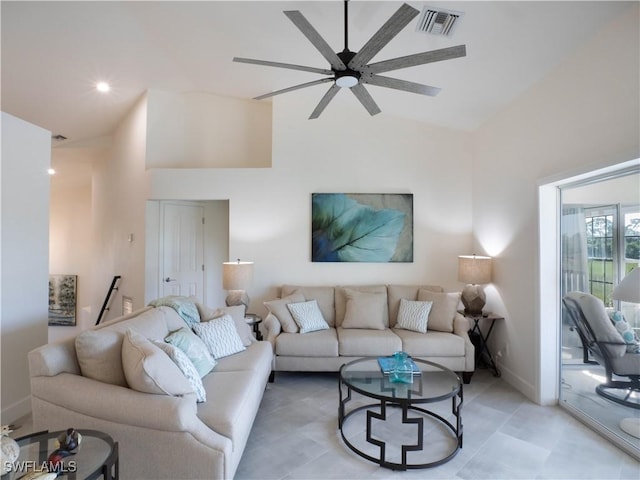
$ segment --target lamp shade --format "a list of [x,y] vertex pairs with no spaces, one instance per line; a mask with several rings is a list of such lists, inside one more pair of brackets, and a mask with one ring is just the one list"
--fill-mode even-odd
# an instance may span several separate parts
[[485,284],[491,282],[491,271],[492,261],[491,257],[472,255],[463,255],[458,257],[458,281],[468,284]]
[[223,289],[228,290],[246,290],[249,286],[252,280],[253,274],[253,262],[242,262],[239,260],[235,262],[223,262]]
[[640,267],[636,267],[623,278],[620,283],[616,286],[611,295],[613,299],[633,303],[640,303]]

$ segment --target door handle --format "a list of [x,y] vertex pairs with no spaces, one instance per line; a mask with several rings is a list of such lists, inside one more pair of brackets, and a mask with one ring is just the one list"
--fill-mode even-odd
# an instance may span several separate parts
[[167,277],[163,280],[167,283],[171,282],[172,281],[176,281],[176,279],[173,279],[169,277]]

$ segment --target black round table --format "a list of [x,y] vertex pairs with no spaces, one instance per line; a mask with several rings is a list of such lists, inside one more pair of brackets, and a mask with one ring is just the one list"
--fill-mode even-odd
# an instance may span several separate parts
[[[58,478],[73,480],[79,479],[88,480],[100,479],[109,480],[117,480],[119,475],[118,443],[105,433],[96,430],[78,429],[78,433],[82,436],[81,442],[75,454],[65,457],[62,463],[62,470]],[[20,455],[18,459],[12,466],[12,470],[2,476],[2,480],[17,480],[29,471],[36,470],[47,464],[47,460],[50,454],[58,448],[57,437],[64,431],[42,431],[15,439],[20,447]]]

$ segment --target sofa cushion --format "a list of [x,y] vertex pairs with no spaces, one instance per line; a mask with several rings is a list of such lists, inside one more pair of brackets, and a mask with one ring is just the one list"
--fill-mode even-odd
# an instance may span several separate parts
[[200,376],[202,377],[211,371],[217,363],[210,353],[207,347],[201,339],[187,327],[182,327],[166,336],[164,340],[168,343],[173,345],[180,349],[187,355],[194,365]]
[[450,333],[428,330],[425,334],[394,327],[393,332],[402,340],[402,346],[401,350],[407,352],[410,356],[417,357],[465,357],[465,342],[463,337]]
[[316,300],[310,300],[310,301],[287,304],[287,307],[299,328],[300,333],[303,334],[320,330],[325,330],[330,328],[323,317]]
[[277,355],[286,356],[325,357],[338,357],[338,341],[336,331],[333,327],[328,329],[309,333],[304,335],[287,333],[282,333],[276,338],[275,351]]
[[325,320],[331,328],[335,325],[334,286],[305,286],[283,285],[281,291],[281,297],[287,296],[297,290],[303,294],[305,300],[316,300]]
[[402,349],[402,343],[400,337],[392,332],[390,329],[381,330],[359,329],[346,329],[339,327],[337,331],[340,356],[377,356],[390,355]]
[[226,314],[222,317],[194,325],[193,329],[196,334],[204,343],[211,354],[216,360],[242,351],[246,348],[243,344],[241,339],[236,329],[233,319],[230,315]]
[[453,332],[453,324],[457,311],[460,300],[460,292],[447,293],[441,292],[435,292],[424,289],[420,289],[418,295],[418,301],[431,301],[432,305],[428,321],[428,329],[433,330],[447,332]]
[[[346,290],[349,289],[355,291],[369,293],[376,293],[383,294],[386,302],[387,294],[387,290],[385,285],[373,285],[369,286],[344,286],[335,288],[335,316],[336,320],[335,322],[336,326],[340,327],[345,317],[347,300]],[[388,319],[388,308],[383,308],[383,322],[386,328],[389,324]]]
[[273,354],[272,343],[263,341],[253,343],[243,351],[237,354],[222,358],[218,361],[214,372],[251,370],[267,376],[271,370],[273,359]]
[[201,421],[215,432],[231,440],[234,450],[242,447],[242,441],[247,438],[252,425],[264,391],[265,383],[258,380],[258,373],[249,370],[244,371],[222,372],[217,371],[203,378],[203,383],[207,392],[208,402],[197,404],[197,415]]
[[183,395],[194,391],[191,385],[174,362],[159,348],[135,330],[129,328],[124,336],[122,344],[122,361],[125,377],[130,388],[140,392],[155,394],[176,395]]
[[303,302],[306,300],[303,294],[298,289],[290,294],[282,298],[264,302],[265,307],[278,319],[284,332],[291,333],[295,333],[299,331],[298,325],[295,322],[286,304],[293,303]]
[[345,315],[341,327],[344,328],[384,330],[386,328],[385,321],[385,313],[387,309],[387,298],[385,294],[381,293],[375,293],[361,292],[346,287],[344,291],[346,298],[346,306]]
[[427,328],[428,316],[431,310],[432,302],[416,301],[409,300],[402,298],[400,301],[400,306],[397,321],[397,327],[400,328],[413,331],[420,333],[427,333]]
[[388,300],[389,320],[390,328],[396,325],[400,302],[402,298],[415,301],[418,300],[418,293],[420,289],[422,289],[437,292],[443,292],[443,288],[439,286],[425,285],[421,286],[415,285],[387,285]]
[[194,392],[196,393],[197,401],[202,402],[206,401],[206,392],[199,374],[191,361],[182,350],[172,345],[162,341],[154,340],[152,343],[162,350],[178,367],[182,373],[189,382]]
[[76,337],[75,344],[78,361],[83,376],[106,383],[122,386],[127,386],[127,382],[124,374],[122,363],[122,344],[124,333],[109,329],[101,329],[99,330],[87,330],[81,333]]

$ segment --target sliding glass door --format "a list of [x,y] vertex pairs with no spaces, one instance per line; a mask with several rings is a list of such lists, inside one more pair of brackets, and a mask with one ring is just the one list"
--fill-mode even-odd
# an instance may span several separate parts
[[[615,287],[626,274],[640,264],[640,176],[637,172],[618,177],[567,186],[561,189],[562,206],[561,227],[561,295],[574,291],[586,292],[600,299],[608,312],[621,311],[636,333],[640,334],[640,306],[636,304],[622,303],[613,299],[611,295]],[[589,419],[589,423],[610,437],[615,437],[640,452],[640,439],[620,428],[621,420],[628,418],[637,418],[639,422],[640,410],[613,402],[596,393],[596,387],[605,381],[605,369],[586,353],[581,340],[570,318],[563,312],[561,334],[561,366],[560,404],[584,417]]]

